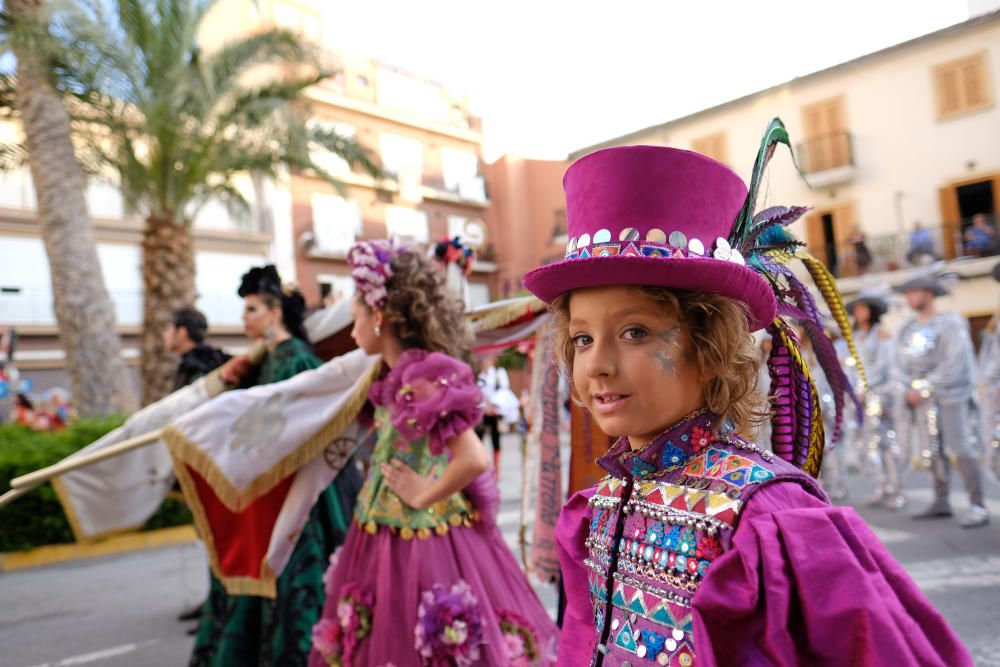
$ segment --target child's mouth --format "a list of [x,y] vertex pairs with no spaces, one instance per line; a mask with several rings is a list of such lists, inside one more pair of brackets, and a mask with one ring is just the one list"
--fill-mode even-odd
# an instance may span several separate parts
[[601,414],[607,414],[620,408],[629,397],[629,395],[614,393],[602,393],[593,395],[594,412]]

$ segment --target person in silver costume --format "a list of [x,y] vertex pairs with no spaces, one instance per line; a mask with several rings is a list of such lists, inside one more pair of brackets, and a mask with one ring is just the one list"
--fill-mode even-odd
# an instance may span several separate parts
[[[1000,479],[1000,307],[984,329],[979,358],[980,384],[980,409],[982,432],[982,441],[986,446],[987,467],[996,478]],[[992,274],[995,280],[1000,281],[1000,262],[993,269]]]
[[988,525],[989,517],[984,501],[982,473],[979,463],[978,429],[973,428],[971,410],[974,398],[975,357],[969,326],[966,320],[953,311],[936,311],[935,298],[949,293],[943,278],[932,273],[923,273],[910,279],[896,289],[903,293],[913,313],[897,333],[892,374],[897,390],[896,428],[900,445],[928,461],[933,480],[934,497],[931,505],[913,518],[926,519],[953,516],[949,501],[950,467],[953,458],[970,499],[970,509],[959,521],[963,527],[973,528]]
[[892,336],[881,320],[888,310],[889,304],[887,288],[873,286],[862,290],[846,306],[854,321],[853,333],[867,381],[867,387],[849,354],[845,362],[846,369],[865,408],[864,422],[851,434],[865,462],[870,464],[876,480],[876,491],[868,501],[868,506],[884,506],[893,510],[901,509],[905,503],[902,486],[900,452],[892,425],[892,403],[893,396],[891,373],[894,350]]

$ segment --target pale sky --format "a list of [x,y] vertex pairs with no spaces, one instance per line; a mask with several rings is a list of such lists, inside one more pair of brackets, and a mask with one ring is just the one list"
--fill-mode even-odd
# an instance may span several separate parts
[[490,162],[505,153],[543,159],[563,159],[570,151],[702,109],[968,19],[967,0],[840,0],[833,2],[790,0],[696,2],[633,0],[508,0],[497,2],[462,0],[326,0],[334,7],[324,31],[331,47],[371,56],[468,93],[475,113],[483,118],[485,159]]

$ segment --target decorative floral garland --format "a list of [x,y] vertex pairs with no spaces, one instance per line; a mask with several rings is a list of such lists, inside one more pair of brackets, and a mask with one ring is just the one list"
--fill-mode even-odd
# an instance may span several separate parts
[[444,266],[454,263],[458,265],[466,276],[471,274],[473,265],[475,260],[475,253],[473,249],[462,242],[457,235],[451,239],[445,238],[436,245],[434,253],[437,260]]
[[536,636],[529,621],[513,612],[501,609],[498,614],[500,621],[499,625],[508,650],[509,667],[532,667],[537,664],[539,656],[539,649]]
[[361,640],[370,634],[372,626],[372,607],[374,603],[374,595],[361,589],[360,585],[355,582],[350,582],[342,586],[338,600],[336,621],[324,618],[313,627],[312,644],[329,667],[351,667],[353,663],[354,653]]
[[465,667],[477,661],[480,656],[480,646],[483,642],[482,617],[478,602],[465,581],[459,580],[448,592],[439,584],[422,593],[415,630],[415,647],[422,659],[424,665],[432,667]]

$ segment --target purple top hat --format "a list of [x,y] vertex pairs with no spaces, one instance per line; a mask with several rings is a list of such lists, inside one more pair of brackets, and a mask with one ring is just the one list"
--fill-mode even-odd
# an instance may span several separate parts
[[569,242],[564,260],[532,270],[524,278],[525,287],[548,304],[559,295],[578,288],[613,285],[648,285],[720,294],[741,301],[748,307],[750,330],[765,328],[776,316],[776,299],[771,285],[747,265],[742,255],[726,241],[748,193],[742,179],[728,167],[698,153],[665,147],[633,146],[605,149],[583,157],[568,168],[563,181],[566,196]]

